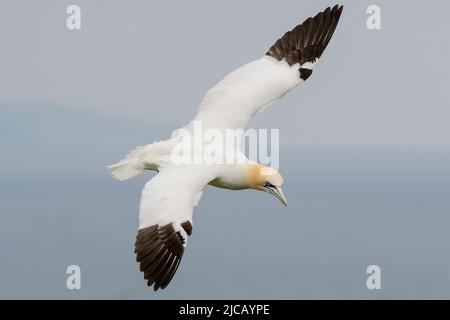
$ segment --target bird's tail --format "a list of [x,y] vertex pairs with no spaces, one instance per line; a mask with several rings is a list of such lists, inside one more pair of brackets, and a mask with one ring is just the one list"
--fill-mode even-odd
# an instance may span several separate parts
[[140,146],[130,151],[126,157],[126,158],[118,162],[118,163],[107,166],[107,168],[111,173],[113,177],[121,181],[124,181],[132,178],[140,174],[145,170],[154,170],[158,171],[160,161],[163,156],[169,154],[174,144],[174,142],[170,140],[165,140],[144,146]]
[[124,181],[132,178],[138,175],[144,171],[144,164],[143,160],[144,156],[144,152],[143,151],[144,147],[138,147],[135,149],[131,150],[128,154],[125,159],[122,160],[117,163],[107,166],[107,168],[110,172],[113,177],[121,181]]

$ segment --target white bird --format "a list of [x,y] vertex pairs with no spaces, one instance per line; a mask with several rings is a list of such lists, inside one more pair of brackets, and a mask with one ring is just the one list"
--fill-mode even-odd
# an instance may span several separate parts
[[[174,163],[173,154],[175,147],[187,143],[178,136],[174,138],[154,143],[134,149],[122,161],[107,167],[113,176],[119,180],[127,180],[146,170],[159,171],[145,186],[142,192],[139,219],[139,227],[135,247],[136,258],[147,282],[148,286],[154,285],[154,290],[163,289],[168,285],[177,270],[187,243],[187,239],[192,233],[192,223],[193,208],[199,202],[204,186],[208,184],[216,187],[234,190],[251,189],[269,192],[286,205],[286,200],[281,188],[283,179],[279,172],[269,167],[249,161],[237,146],[233,151],[225,146],[224,153],[235,152],[238,160],[247,160],[243,162],[202,164]],[[324,51],[330,40],[338,23],[343,7],[337,5],[322,12],[313,18],[309,18],[279,39],[275,43],[262,58],[246,64],[229,74],[207,93],[202,102],[195,119],[184,127],[185,132],[193,133],[195,123],[201,123],[204,130],[211,129],[222,131],[229,129],[246,129],[254,115],[304,81],[311,75],[312,69]],[[194,149],[199,146],[189,145]]]

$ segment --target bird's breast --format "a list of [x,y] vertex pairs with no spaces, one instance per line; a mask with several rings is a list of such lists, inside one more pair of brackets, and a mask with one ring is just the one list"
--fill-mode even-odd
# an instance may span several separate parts
[[209,182],[209,184],[216,187],[221,188],[233,190],[239,190],[249,188],[248,179],[246,173],[246,169],[247,165],[224,165],[221,166],[215,179]]

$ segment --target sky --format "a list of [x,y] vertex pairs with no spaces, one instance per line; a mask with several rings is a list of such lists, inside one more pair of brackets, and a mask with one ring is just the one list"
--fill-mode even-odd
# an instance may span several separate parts
[[[368,30],[366,9],[373,1],[340,1],[345,9],[333,38],[309,80],[259,115],[251,122],[251,128],[280,128],[280,170],[284,175],[289,208],[285,208],[265,194],[249,191],[233,192],[207,187],[194,216],[195,228],[179,270],[167,290],[155,294],[146,287],[133,256],[140,192],[151,172],[123,184],[111,178],[104,167],[122,158],[129,149],[171,136],[172,131],[192,119],[205,92],[230,71],[263,55],[280,35],[335,2],[327,1],[165,1],[17,1],[7,0],[0,3],[0,38],[2,42],[0,65],[0,254],[0,298],[124,299],[217,298],[324,298],[450,298],[450,235],[446,227],[450,222],[450,120],[449,65],[450,44],[446,40],[448,3],[442,0],[426,4],[420,1],[376,1],[381,8],[382,30]],[[66,290],[66,266],[77,263],[82,271],[82,290]],[[66,7],[75,3],[81,7],[82,30],[69,31],[66,27]],[[366,289],[367,265],[378,264],[382,271],[382,290]]]

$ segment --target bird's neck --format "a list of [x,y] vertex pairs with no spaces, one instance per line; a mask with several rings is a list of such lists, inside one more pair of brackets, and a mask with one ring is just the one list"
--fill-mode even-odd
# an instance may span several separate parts
[[234,190],[246,189],[250,189],[255,187],[255,180],[259,169],[254,166],[259,166],[259,164],[255,164],[251,163],[252,164],[227,165],[223,166],[218,177],[208,184],[212,185],[216,187]]

